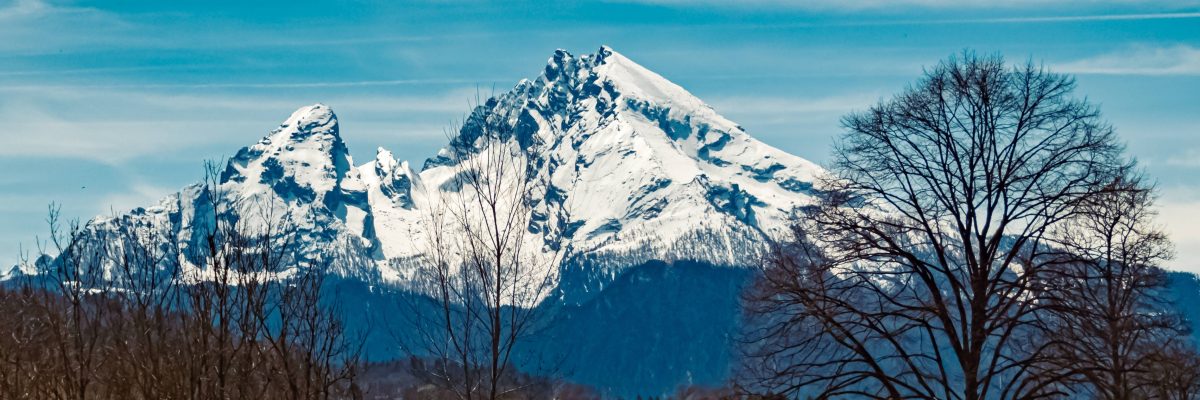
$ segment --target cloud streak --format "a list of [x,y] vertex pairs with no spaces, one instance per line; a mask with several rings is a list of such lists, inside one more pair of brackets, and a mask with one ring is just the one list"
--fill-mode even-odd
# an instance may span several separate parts
[[[306,95],[254,94],[181,94],[149,90],[113,90],[73,87],[7,89],[11,96],[0,96],[0,120],[7,121],[5,129],[0,130],[0,156],[60,156],[98,161],[111,165],[119,165],[136,158],[150,156],[168,156],[196,146],[228,146],[228,152],[251,142],[298,107],[317,102],[323,102],[333,107],[344,120],[353,122],[355,131],[369,127],[363,134],[378,135],[393,131],[397,135],[422,137],[441,133],[441,126],[470,111],[470,99],[474,98],[474,89],[461,86],[426,94],[396,95],[390,96],[352,93],[333,96],[310,93]],[[376,121],[391,121],[391,127],[380,125]],[[408,126],[395,121],[409,121]]]
[[178,192],[181,188],[155,185],[139,181],[135,181],[130,184],[127,190],[117,193],[110,194],[97,201],[100,206],[110,209],[118,213],[123,213],[138,207],[147,207],[155,205],[169,194]]
[[0,44],[0,52],[11,53],[43,54],[59,52],[64,50],[100,46],[109,46],[113,43],[129,44],[154,40],[145,35],[136,35],[132,33],[132,25],[114,14],[92,8],[61,6],[52,4],[41,0],[18,0],[5,7],[0,7],[0,37],[6,38]]
[[1200,168],[1200,150],[1196,149],[1189,149],[1180,154],[1178,154],[1167,158],[1166,163],[1168,165],[1187,168]]
[[1193,19],[1200,18],[1200,12],[1179,12],[1177,13],[1146,13],[1124,14],[1108,14],[1065,16],[1040,16],[1001,18],[947,20],[947,22],[955,21],[966,23],[974,22],[979,23],[1036,23],[1069,22],[1108,21],[1158,20],[1181,19]]
[[840,114],[859,109],[865,108],[877,102],[881,97],[880,93],[869,92],[865,93],[853,93],[814,98],[792,97],[766,97],[762,96],[746,97],[737,96],[715,98],[710,102],[718,112],[724,112],[759,115],[764,114],[772,115],[803,114]]
[[1056,65],[1055,69],[1060,71],[1077,74],[1116,75],[1145,75],[1154,76],[1177,75],[1200,75],[1200,49],[1187,45],[1179,45],[1168,47],[1137,46],[1092,57]]
[[330,88],[377,87],[415,85],[470,84],[501,81],[506,79],[465,79],[448,78],[444,79],[419,79],[373,80],[329,82],[293,82],[271,83],[238,82],[218,83],[173,83],[151,84],[111,84],[66,86],[62,85],[22,85],[0,86],[0,91],[7,90],[14,90],[31,91],[61,89],[285,89]]
[[[674,6],[706,6],[728,8],[786,8],[819,11],[853,11],[919,8],[933,10],[1008,10],[1058,8],[1093,9],[1101,7],[1124,7],[1141,5],[1139,1],[1121,0],[1080,0],[1066,1],[1044,0],[879,0],[844,1],[840,0],[747,0],[732,2],[717,0],[616,0],[622,2]],[[1166,14],[1126,14],[1102,16],[1094,16],[1105,19],[1125,19],[1170,18],[1181,14],[1164,13]],[[1200,2],[1192,0],[1163,1],[1155,5],[1170,9],[1197,6]],[[1060,20],[1074,20],[1081,17],[1065,17]],[[1054,17],[1047,20],[1059,20]]]

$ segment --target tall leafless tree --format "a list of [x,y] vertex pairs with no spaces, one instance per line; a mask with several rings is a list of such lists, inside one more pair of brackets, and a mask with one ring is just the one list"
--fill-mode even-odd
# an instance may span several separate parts
[[189,283],[186,297],[191,339],[200,348],[192,354],[193,381],[201,396],[260,398],[275,396],[296,399],[329,399],[341,396],[354,377],[361,345],[355,343],[331,300],[326,280],[331,268],[345,268],[343,256],[357,253],[357,249],[340,248],[349,242],[333,243],[323,252],[325,259],[312,259],[301,254],[300,235],[295,219],[312,217],[295,214],[278,198],[270,194],[251,198],[236,198],[227,194],[215,168],[209,166],[204,191],[211,211],[203,234],[205,245],[191,258],[204,260],[203,268],[193,268],[183,279]]
[[109,276],[115,288],[113,299],[116,305],[109,334],[120,340],[112,340],[109,356],[115,365],[110,366],[111,377],[117,377],[106,384],[110,389],[110,396],[145,399],[174,397],[184,392],[181,372],[186,370],[185,358],[178,341],[181,336],[179,323],[182,277],[179,246],[168,227],[144,222],[125,216],[113,216],[106,225],[111,236],[104,243]]
[[361,248],[334,244],[318,259],[301,257],[296,243],[297,231],[289,215],[273,215],[274,206],[255,213],[225,193],[212,168],[201,192],[211,211],[185,223],[203,242],[187,249],[180,245],[173,229],[137,216],[116,216],[60,230],[57,207],[50,210],[51,241],[56,256],[38,258],[36,273],[12,277],[0,285],[0,398],[13,399],[329,399],[356,398],[351,386],[357,372],[360,345],[340,319],[343,312],[333,304],[328,280],[329,272],[362,268],[344,255],[360,253]]
[[479,109],[466,123],[449,147],[454,176],[445,184],[455,188],[442,197],[433,199],[425,222],[427,250],[417,276],[435,305],[414,307],[418,314],[415,322],[421,337],[422,351],[436,359],[426,369],[430,378],[462,399],[493,399],[504,398],[523,389],[512,380],[517,347],[531,332],[538,314],[538,304],[554,282],[558,264],[558,247],[531,233],[530,222],[536,191],[545,189],[534,179],[532,154],[536,154],[537,138],[525,142],[515,136],[515,120],[503,115],[490,114]]
[[1177,342],[1152,355],[1152,360],[1149,364],[1147,377],[1151,380],[1144,398],[1164,400],[1188,400],[1200,398],[1200,354],[1197,354],[1194,344]]
[[101,374],[109,360],[103,357],[103,334],[109,327],[108,315],[112,311],[108,304],[113,287],[105,269],[105,248],[102,242],[108,238],[104,233],[89,235],[84,226],[73,220],[68,223],[64,232],[60,217],[60,208],[52,204],[47,220],[50,231],[48,242],[52,248],[43,248],[38,252],[56,254],[55,260],[42,264],[38,275],[47,278],[40,281],[49,286],[47,290],[40,290],[41,297],[39,304],[51,328],[51,352],[59,361],[58,369],[62,373],[51,376],[61,381],[53,383],[54,388],[48,395],[61,399],[88,399],[95,395]]
[[[767,364],[749,379],[751,390],[823,397],[930,398],[963,400],[1044,398],[1062,395],[1067,372],[1051,373],[1037,367],[1050,355],[1035,322],[1042,307],[1037,281],[1053,260],[1051,231],[1080,212],[1077,205],[1104,195],[1104,185],[1129,169],[1113,131],[1090,103],[1072,96],[1074,80],[1030,64],[1010,68],[1001,57],[964,53],[926,71],[924,77],[899,95],[843,119],[845,131],[834,151],[832,177],[822,183],[822,202],[797,218],[795,241],[785,243],[767,267],[761,293],[750,296],[752,307],[776,311],[753,324],[759,344],[748,351],[751,361]],[[786,329],[770,328],[794,320]]]
[[[1159,382],[1155,365],[1170,361],[1166,353],[1195,353],[1190,344],[1186,324],[1163,297],[1168,283],[1166,273],[1158,266],[1172,254],[1168,237],[1153,224],[1153,198],[1150,188],[1144,186],[1137,176],[1122,177],[1103,188],[1104,195],[1082,200],[1077,206],[1078,212],[1054,230],[1055,247],[1058,251],[1042,279],[1045,292],[1041,297],[1050,311],[1040,315],[1055,338],[1050,346],[1054,369],[1077,371],[1080,384],[1073,386],[1080,395],[1100,399],[1132,399],[1151,398]],[[1179,369],[1187,369],[1187,365],[1175,365]]]

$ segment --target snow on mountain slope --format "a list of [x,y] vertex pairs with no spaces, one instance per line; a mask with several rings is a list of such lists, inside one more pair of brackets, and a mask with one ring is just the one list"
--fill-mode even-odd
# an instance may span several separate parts
[[[282,218],[287,218],[287,225],[295,228],[300,252],[309,260],[324,259],[323,251],[334,241],[349,240],[352,244],[371,247],[374,236],[366,190],[340,136],[337,118],[329,107],[318,104],[298,110],[256,144],[241,149],[215,177],[217,185],[194,184],[164,198],[155,206],[135,209],[126,214],[113,217],[98,217],[89,222],[90,234],[98,240],[121,237],[115,231],[122,226],[132,226],[170,236],[178,244],[185,266],[204,269],[204,234],[210,230],[216,213],[222,214],[219,218],[234,218],[253,232],[266,226],[268,219],[278,227]],[[116,245],[121,245],[120,240],[109,240]]]
[[[539,189],[529,229],[548,243],[562,238],[569,260],[592,259],[593,273],[613,276],[622,266],[652,260],[691,259],[721,265],[743,265],[764,248],[766,237],[778,233],[792,209],[812,202],[812,183],[822,170],[814,164],[760,142],[687,91],[605,46],[593,55],[574,56],[562,50],[556,51],[539,77],[519,82],[514,88],[479,105],[450,144],[416,171],[381,147],[374,160],[355,167],[347,152],[333,110],[321,104],[301,108],[261,141],[238,152],[220,175],[218,202],[235,202],[243,213],[290,212],[300,225],[305,253],[320,258],[322,247],[336,240],[349,240],[371,250],[383,278],[402,282],[410,276],[397,260],[410,259],[423,251],[423,222],[445,194],[457,163],[452,146],[473,146],[483,119],[496,118],[512,121],[515,128],[511,141],[539,168],[530,177]],[[168,225],[180,242],[194,241],[194,223],[213,210],[204,186],[190,186],[149,209],[136,209],[129,216]]]
[[[266,204],[277,209],[274,215],[284,215],[282,211],[290,211],[290,216],[297,221],[301,232],[314,244],[348,235],[356,236],[366,245],[373,239],[369,205],[366,188],[340,136],[337,118],[329,107],[321,104],[300,108],[267,136],[254,145],[242,149],[231,159],[220,177],[222,191],[236,199],[254,198],[260,201],[244,202],[241,206],[243,215],[261,212]],[[310,251],[319,251],[319,246],[311,246]]]

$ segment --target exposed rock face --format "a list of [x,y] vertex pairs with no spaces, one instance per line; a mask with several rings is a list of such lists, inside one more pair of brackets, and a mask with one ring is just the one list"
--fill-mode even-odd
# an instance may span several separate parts
[[[537,240],[568,252],[558,293],[568,299],[603,287],[625,267],[653,260],[692,260],[735,267],[755,260],[769,238],[779,232],[792,209],[812,203],[813,183],[821,168],[758,141],[682,88],[605,46],[596,53],[580,56],[556,50],[539,78],[519,82],[513,89],[476,107],[448,147],[425,161],[419,173],[380,147],[374,160],[356,166],[348,154],[334,112],[322,103],[301,108],[257,143],[240,150],[219,175],[218,194],[198,185],[183,189],[155,207],[135,211],[126,217],[166,225],[185,246],[198,239],[215,203],[237,204],[243,216],[266,212],[296,217],[304,253],[316,259],[331,242],[345,240],[365,246],[377,261],[375,275],[402,283],[409,274],[391,260],[410,258],[423,252],[424,219],[441,196],[454,191],[454,168],[477,147],[483,121],[506,120],[513,128],[506,138],[534,167],[529,177],[535,202],[528,229]],[[99,219],[92,223],[99,228],[110,221]]]
[[[151,207],[138,208],[114,218],[97,218],[88,224],[98,241],[121,223],[152,227],[169,236],[186,253],[187,268],[205,268],[204,240],[214,219],[225,218],[248,222],[286,214],[296,226],[301,257],[323,259],[333,245],[355,244],[371,255],[364,271],[335,271],[346,275],[342,282],[360,290],[342,293],[338,301],[347,305],[349,322],[395,319],[387,307],[395,298],[371,304],[375,280],[360,282],[365,275],[402,286],[412,279],[411,260],[425,252],[430,211],[459,189],[454,180],[458,165],[478,155],[483,121],[508,120],[506,144],[534,168],[527,176],[533,201],[527,237],[542,249],[566,252],[565,260],[548,273],[558,281],[543,297],[554,318],[541,334],[554,339],[531,345],[549,353],[572,354],[586,347],[585,358],[575,359],[573,378],[619,396],[664,393],[685,382],[718,384],[726,373],[737,322],[737,294],[749,273],[739,268],[758,261],[770,238],[782,232],[789,214],[812,203],[820,167],[757,141],[690,93],[605,46],[596,53],[580,56],[556,50],[537,79],[520,81],[513,89],[476,107],[453,140],[417,171],[381,147],[373,160],[357,166],[348,154],[334,111],[322,104],[302,107],[257,143],[240,150],[217,175],[215,184],[187,186]],[[378,358],[397,356],[390,337],[372,351]]]

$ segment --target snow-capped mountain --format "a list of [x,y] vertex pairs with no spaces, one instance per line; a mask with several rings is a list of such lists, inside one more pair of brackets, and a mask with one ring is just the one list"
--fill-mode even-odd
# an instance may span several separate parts
[[[499,117],[513,122],[513,137],[537,168],[529,177],[539,189],[529,228],[543,239],[562,244],[568,253],[563,266],[601,282],[617,275],[622,267],[652,260],[691,260],[729,266],[746,265],[782,227],[792,209],[812,202],[812,184],[822,169],[814,164],[760,142],[681,87],[604,46],[595,54],[574,56],[563,50],[556,51],[539,77],[518,82],[513,89],[478,105],[449,146],[470,146],[481,120]],[[304,252],[317,258],[325,245],[340,240],[360,244],[372,254],[382,279],[402,282],[409,277],[402,262],[425,251],[422,241],[428,211],[451,185],[457,153],[444,149],[416,169],[407,161],[396,161],[390,152],[380,147],[374,160],[356,166],[346,150],[334,111],[324,104],[301,107],[264,139],[237,152],[220,175],[217,194],[202,185],[189,186],[151,208],[133,210],[127,217],[166,226],[185,249],[217,202],[235,203],[244,215],[289,214],[299,225]],[[112,221],[97,218],[92,225],[100,227]]]

